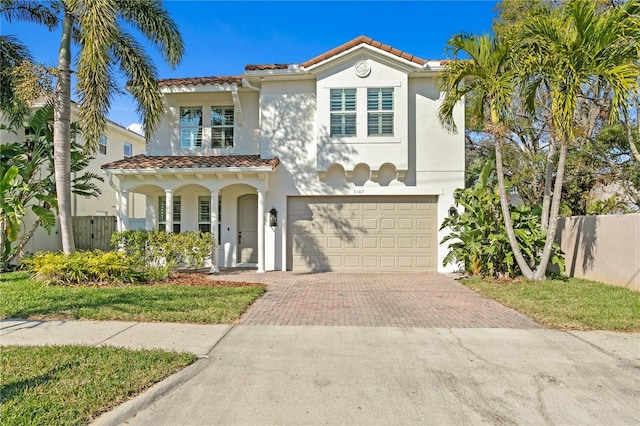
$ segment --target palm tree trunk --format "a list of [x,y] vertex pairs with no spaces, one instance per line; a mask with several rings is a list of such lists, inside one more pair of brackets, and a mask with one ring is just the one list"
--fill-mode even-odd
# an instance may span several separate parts
[[534,281],[540,282],[544,280],[554,241],[557,228],[558,215],[564,178],[564,173],[565,169],[569,138],[565,136],[560,146],[560,152],[558,162],[557,172],[551,206],[549,223],[545,245],[542,253],[540,262],[534,274]]
[[[636,161],[640,164],[640,153],[635,143],[634,135],[633,135],[631,122],[630,124],[629,119],[627,116],[625,127],[626,127],[627,135],[630,147],[632,154]],[[639,123],[640,122],[640,118],[638,118]],[[640,132],[640,126],[639,128],[639,134]]]
[[501,207],[505,226],[509,242],[511,246],[514,257],[523,275],[528,279],[533,279],[534,275],[532,270],[526,262],[518,245],[511,220],[504,179],[502,152],[500,137],[494,136],[495,143],[496,165],[496,172],[498,180],[498,188]]
[[554,166],[555,146],[556,142],[553,137],[549,145],[546,163],[545,179],[542,208],[541,226],[543,231],[548,230],[549,220],[549,215],[551,200],[551,189],[553,177]]
[[76,251],[73,237],[71,203],[70,176],[71,172],[70,145],[70,61],[71,57],[70,46],[71,35],[73,24],[73,17],[65,10],[59,54],[58,69],[54,105],[54,167],[59,219],[63,253],[70,254]]

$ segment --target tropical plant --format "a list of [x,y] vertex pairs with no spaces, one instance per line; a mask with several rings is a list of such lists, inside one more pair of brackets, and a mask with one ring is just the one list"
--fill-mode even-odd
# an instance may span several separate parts
[[[0,235],[1,243],[0,262],[4,268],[21,255],[22,250],[41,225],[49,232],[55,224],[55,212],[57,208],[55,182],[53,178],[53,157],[52,153],[53,141],[52,123],[53,119],[53,104],[49,104],[35,111],[26,123],[24,140],[3,145],[0,151],[0,175],[2,194],[0,201]],[[75,139],[79,129],[72,123],[71,167],[74,177],[71,181],[73,193],[87,197],[96,197],[101,193],[94,180],[103,181],[102,177],[90,172],[83,172],[92,158]],[[24,219],[29,210],[34,214],[35,219],[30,229],[23,229]]]
[[[139,105],[138,111],[144,123],[145,135],[151,135],[159,123],[163,110],[157,79],[157,72],[151,60],[142,47],[125,28],[132,27],[155,46],[169,65],[174,66],[180,62],[184,49],[182,39],[174,22],[159,0],[55,0],[50,3],[49,11],[55,15],[61,13],[62,33],[58,57],[55,94],[54,151],[55,175],[63,252],[68,253],[75,251],[71,217],[70,165],[71,43],[73,39],[79,46],[75,72],[80,109],[79,120],[89,150],[95,149],[97,142],[105,127],[105,116],[109,109],[112,95],[118,89],[113,71],[117,67],[129,80],[127,88]],[[2,0],[5,8],[0,11],[6,14],[8,10],[16,10],[33,2],[26,0]],[[16,19],[31,19],[31,14],[15,16]]]
[[483,130],[491,136],[494,144],[499,198],[507,236],[512,248],[513,254],[520,269],[526,277],[532,279],[533,275],[518,245],[510,218],[504,175],[502,152],[502,147],[507,131],[505,118],[510,107],[515,89],[514,82],[516,75],[512,62],[513,49],[508,43],[495,38],[490,35],[480,36],[457,34],[448,41],[448,47],[456,58],[462,51],[471,59],[450,61],[445,67],[439,78],[440,89],[445,93],[439,109],[439,117],[442,124],[448,131],[457,131],[457,126],[453,117],[454,108],[466,97],[470,98],[466,106],[473,121],[483,124]]
[[[601,8],[594,1],[572,0],[563,6],[539,8],[520,25],[514,26],[514,30],[504,37],[456,35],[448,43],[457,59],[459,53],[465,53],[470,59],[450,61],[439,79],[445,96],[439,112],[441,121],[446,128],[454,131],[453,107],[465,97],[471,114],[493,141],[497,165],[498,188],[506,232],[518,266],[525,277],[538,281],[544,280],[548,263],[552,254],[562,191],[568,149],[577,146],[578,140],[574,126],[574,120],[579,98],[584,94],[585,87],[593,87],[598,82],[601,91],[609,93],[611,107],[607,112],[611,120],[617,118],[626,105],[626,100],[637,91],[638,65],[638,30],[639,0],[629,0],[616,6]],[[547,239],[538,264],[533,266],[528,265],[517,242],[512,223],[504,183],[503,144],[511,135],[509,115],[518,101],[527,107],[528,114],[536,114],[541,105],[548,109],[549,119],[546,125],[551,136],[547,154],[541,223],[543,229],[548,229]],[[546,96],[540,96],[543,89]]]
[[[558,138],[559,152],[552,197],[549,184],[545,190],[545,199],[551,198],[549,213],[543,209],[543,221],[548,216],[548,234],[540,263],[533,274],[533,278],[538,281],[544,279],[556,232],[568,150],[580,143],[574,127],[579,97],[584,93],[585,87],[592,87],[597,82],[603,90],[608,92],[610,97],[609,122],[615,123],[626,110],[629,97],[637,92],[640,69],[638,63],[638,53],[640,49],[640,33],[638,17],[640,13],[640,0],[628,0],[614,7],[599,8],[597,3],[589,0],[572,0],[565,7],[544,9],[523,25],[521,51],[525,53],[522,62],[523,79],[526,83],[526,97],[532,99],[541,85],[548,87],[551,101],[551,121]],[[530,107],[533,111],[535,106],[532,100]]]
[[[496,191],[495,164],[493,160],[487,160],[474,184],[471,188],[455,190],[455,203],[465,208],[463,214],[448,217],[444,220],[441,229],[449,228],[452,232],[443,239],[442,243],[449,242],[449,251],[442,264],[463,264],[466,271],[474,275],[511,277],[521,273],[515,261],[504,227],[499,197]],[[528,265],[533,265],[539,261],[539,253],[545,242],[546,232],[541,229],[540,218],[541,210],[538,206],[510,205],[510,213],[516,237]],[[564,271],[564,259],[559,246],[555,245],[552,261],[560,270]]]

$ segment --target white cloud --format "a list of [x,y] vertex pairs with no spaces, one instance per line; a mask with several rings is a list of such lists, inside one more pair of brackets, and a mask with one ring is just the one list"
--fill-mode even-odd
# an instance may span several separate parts
[[144,136],[144,130],[142,125],[138,123],[133,123],[128,126],[127,125],[127,129],[136,133],[142,136]]

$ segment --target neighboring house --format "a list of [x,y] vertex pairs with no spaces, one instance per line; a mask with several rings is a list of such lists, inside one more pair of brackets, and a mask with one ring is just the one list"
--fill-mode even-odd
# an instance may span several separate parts
[[[86,170],[104,178],[103,182],[95,180],[94,182],[102,192],[98,198],[91,197],[89,198],[72,194],[72,216],[115,216],[117,210],[116,203],[120,198],[120,193],[117,198],[116,182],[109,183],[101,169],[102,164],[145,153],[146,149],[145,138],[107,119],[104,135],[100,139],[98,149]],[[57,251],[62,249],[58,221],[50,234],[42,228],[38,230],[24,250],[24,254],[28,254],[43,250]],[[146,215],[146,196],[137,194],[133,194],[128,198],[129,212],[132,224],[136,224],[136,220],[143,221]],[[0,131],[0,144],[24,140],[24,128],[17,135],[6,131]],[[25,229],[30,229],[35,218],[28,216],[25,221]],[[77,105],[72,103],[72,122],[76,121],[77,113]],[[44,104],[35,104],[34,109],[40,108]],[[76,233],[81,232],[75,229]]]
[[450,135],[440,126],[437,116],[441,96],[435,78],[443,66],[440,61],[428,61],[362,36],[301,64],[248,65],[241,76],[167,79],[160,81],[166,114],[158,130],[148,139],[147,154],[103,164],[107,176],[117,176],[121,196],[120,229],[127,229],[131,206],[124,201],[133,193],[147,196],[147,227],[178,232],[196,230],[212,231],[218,243],[214,258],[219,267],[254,265],[260,273],[266,270],[359,271],[451,271],[453,266],[441,266],[448,247],[438,243],[449,232],[438,229],[454,203],[453,190],[464,186],[464,113],[462,104],[454,116],[460,133]]

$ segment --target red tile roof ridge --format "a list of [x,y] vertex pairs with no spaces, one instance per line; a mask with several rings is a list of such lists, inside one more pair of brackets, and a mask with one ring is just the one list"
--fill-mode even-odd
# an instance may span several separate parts
[[244,168],[263,167],[270,166],[273,170],[279,165],[280,161],[278,157],[267,159],[260,158],[260,155],[213,155],[153,156],[149,156],[142,154],[104,164],[100,167],[103,169],[163,169],[172,168],[176,169],[185,168],[220,168],[233,167]]
[[427,61],[416,56],[400,50],[393,47],[374,40],[366,36],[362,35],[356,38],[328,51],[302,63],[300,66],[304,68],[312,66],[346,51],[361,44],[366,44],[378,49],[385,51],[404,59],[422,66],[427,63]]

